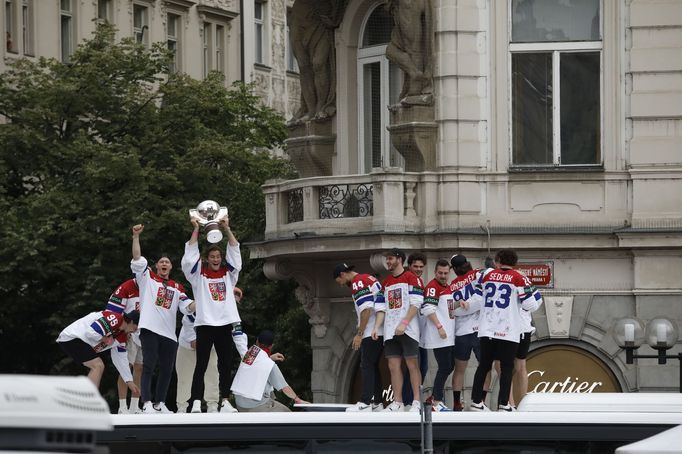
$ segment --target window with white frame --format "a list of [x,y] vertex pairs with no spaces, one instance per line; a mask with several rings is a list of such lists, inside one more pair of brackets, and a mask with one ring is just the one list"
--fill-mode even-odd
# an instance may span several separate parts
[[512,165],[517,166],[551,166],[598,165],[602,163],[601,122],[602,91],[601,62],[602,46],[600,0],[510,0],[511,29],[509,49],[511,54],[511,131]]
[[133,6],[133,32],[136,42],[142,44],[147,48],[149,45],[149,14],[148,7],[143,5],[135,4]]
[[74,4],[75,0],[60,0],[60,30],[61,52],[61,58],[62,62],[69,63],[71,54],[73,53],[75,40],[74,19]]
[[203,77],[206,78],[208,74],[212,69],[212,28],[213,30],[212,24],[208,22],[204,22],[203,27],[202,35],[203,55]]
[[166,34],[167,47],[172,53],[172,60],[169,69],[170,73],[175,73],[181,70],[181,54],[182,50],[181,33],[181,16],[171,13],[167,13]]
[[218,71],[224,74],[225,72],[225,27],[219,24],[215,24],[214,49],[214,70]]
[[394,22],[384,5],[380,4],[368,15],[362,28],[358,57],[358,132],[359,168],[361,173],[367,173],[374,167],[396,166],[400,167],[404,165],[404,160],[391,143],[389,133],[386,128],[389,123],[388,105],[397,104],[402,82],[402,74],[397,65],[388,61],[385,55],[387,45],[390,41]]
[[265,59],[265,50],[264,48],[266,39],[265,32],[266,34],[265,25],[265,16],[266,4],[265,2],[256,0],[254,4],[254,47],[254,59],[256,63],[262,64],[266,64]]
[[33,24],[34,8],[34,0],[22,0],[22,27],[23,49],[23,53],[30,56],[34,55],[34,43],[33,32],[34,28]]
[[5,25],[6,47],[6,51],[11,52],[18,52],[17,45],[17,36],[15,16],[14,0],[5,0],[4,3]]
[[113,23],[113,0],[97,0],[97,23]]
[[286,53],[287,67],[287,71],[295,72],[299,72],[298,62],[297,61],[294,54],[293,49],[290,28],[287,24],[286,31]]

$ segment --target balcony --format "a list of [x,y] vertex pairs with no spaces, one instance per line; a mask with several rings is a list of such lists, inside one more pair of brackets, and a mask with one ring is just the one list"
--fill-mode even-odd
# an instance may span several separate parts
[[[265,240],[288,239],[317,236],[347,235],[367,233],[415,231],[423,221],[418,215],[419,208],[418,193],[427,189],[428,185],[424,181],[429,175],[403,172],[399,169],[376,169],[368,175],[325,176],[270,182],[263,187],[266,200],[266,223]],[[433,179],[433,191],[436,183]]]

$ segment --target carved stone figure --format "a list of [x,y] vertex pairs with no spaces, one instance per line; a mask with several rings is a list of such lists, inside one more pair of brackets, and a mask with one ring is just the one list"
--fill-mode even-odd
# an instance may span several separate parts
[[334,30],[340,25],[347,0],[296,0],[291,9],[289,17],[292,47],[299,66],[301,91],[301,107],[292,120],[295,124],[315,119],[320,120],[332,117],[336,111],[336,58],[335,53]]
[[432,94],[433,87],[432,80],[432,46],[433,32],[432,9],[431,0],[390,0],[387,5],[395,23],[391,37],[391,41],[386,50],[386,55],[389,60],[397,64],[404,71],[405,79],[400,96],[401,100],[408,97]]

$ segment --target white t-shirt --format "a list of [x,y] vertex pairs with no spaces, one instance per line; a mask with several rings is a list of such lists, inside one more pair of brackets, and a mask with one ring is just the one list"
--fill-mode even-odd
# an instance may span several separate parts
[[181,262],[183,273],[192,286],[196,309],[195,326],[224,326],[241,321],[234,296],[234,290],[242,264],[239,245],[233,246],[228,245],[226,252],[226,262],[216,271],[211,270],[208,266],[203,266],[197,242],[191,244],[187,242],[185,246],[185,252]]
[[188,307],[192,301],[186,296],[183,286],[172,280],[164,280],[150,270],[144,257],[131,261],[131,269],[135,276],[140,292],[140,303],[141,307],[139,328],[148,330],[177,342],[176,331],[176,316],[178,309],[184,314],[188,314]]

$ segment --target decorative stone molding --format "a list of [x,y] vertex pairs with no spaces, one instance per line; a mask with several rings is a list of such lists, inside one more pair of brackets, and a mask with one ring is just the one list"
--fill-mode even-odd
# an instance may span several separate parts
[[433,170],[436,166],[436,150],[438,127],[434,120],[434,108],[432,104],[410,104],[405,102],[395,105],[389,106],[391,121],[388,127],[392,143],[405,160],[405,171],[416,171]]
[[330,121],[314,121],[293,124],[289,125],[289,138],[285,141],[287,153],[302,178],[318,176],[332,175],[332,162],[335,151],[336,136],[332,133]]
[[544,298],[545,309],[547,318],[549,338],[568,338],[570,329],[573,301],[573,296],[549,296]]
[[416,217],[417,215],[415,208],[416,189],[417,183],[415,182],[405,182],[405,217]]
[[381,253],[375,253],[370,256],[369,261],[371,267],[374,272],[381,273],[386,272],[385,261],[385,256]]
[[311,288],[307,285],[299,282],[299,286],[295,291],[296,297],[303,306],[304,310],[310,318],[309,321],[312,327],[313,333],[317,338],[322,338],[326,335],[329,322],[329,304],[321,304],[318,299],[314,297]]

